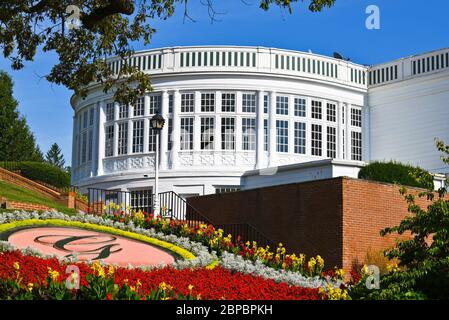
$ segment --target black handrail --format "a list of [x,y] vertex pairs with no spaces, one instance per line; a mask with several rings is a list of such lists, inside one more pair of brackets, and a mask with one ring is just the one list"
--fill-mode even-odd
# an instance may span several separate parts
[[[199,228],[201,224],[211,224],[217,229],[222,229],[225,236],[230,233],[233,237],[234,243],[239,236],[242,243],[256,241],[259,246],[268,246],[275,248],[275,243],[264,234],[259,231],[252,225],[247,223],[223,224],[215,224],[198,210],[175,192],[171,191],[163,192],[158,194],[161,217],[167,218],[187,223],[192,228]],[[115,206],[120,205],[121,209],[129,207],[136,210],[141,210],[145,212],[152,213],[154,208],[154,196],[150,190],[128,191],[123,191],[88,188],[89,213],[102,213],[111,214],[117,210],[110,205],[112,202]],[[132,192],[140,192],[138,199],[133,201]]]

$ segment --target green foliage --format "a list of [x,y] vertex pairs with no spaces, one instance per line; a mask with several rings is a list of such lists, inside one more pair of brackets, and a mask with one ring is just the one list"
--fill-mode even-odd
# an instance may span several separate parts
[[[31,203],[44,205],[57,210],[66,214],[75,214],[77,211],[74,209],[70,209],[53,200],[38,194],[35,192],[30,190],[4,181],[0,181],[0,197],[4,197],[9,200],[13,201],[17,201],[27,203]],[[1,212],[8,211],[4,209],[0,209]]]
[[[402,270],[393,272],[381,278],[380,290],[367,291],[363,289],[364,284],[362,280],[354,289],[351,294],[353,298],[382,299],[447,299],[449,295],[449,202],[446,188],[441,188],[436,198],[432,187],[426,192],[421,192],[418,197],[425,197],[432,203],[423,209],[417,204],[415,196],[407,193],[406,189],[402,187],[401,192],[408,204],[409,215],[398,225],[381,231],[382,236],[395,233],[401,235],[407,233],[411,234],[412,238],[398,241],[395,248],[385,251],[386,258],[397,259]],[[437,148],[445,154],[441,157],[445,163],[449,163],[449,146],[437,140]]]
[[[49,82],[63,85],[82,96],[87,94],[86,86],[92,82],[102,82],[106,92],[114,89],[115,100],[121,102],[134,102],[140,96],[151,89],[150,77],[130,64],[127,59],[134,53],[132,45],[139,42],[148,45],[155,30],[152,26],[155,19],[167,19],[174,15],[175,9],[180,8],[186,18],[190,18],[188,0],[63,0],[57,1],[39,0],[0,1],[0,45],[4,57],[11,60],[12,69],[22,69],[25,61],[32,61],[40,47],[45,52],[55,52],[58,56],[57,62],[46,77]],[[259,0],[260,7],[265,10],[272,6],[284,8],[291,12],[293,4],[305,2],[296,0]],[[106,57],[118,56],[123,63],[117,79],[106,64]],[[316,12],[333,5],[336,0],[308,0],[309,10]],[[67,10],[69,5],[76,6],[79,10],[80,24],[78,28],[68,28],[67,22],[74,11]],[[213,1],[203,1],[205,9],[213,22],[215,10]]]
[[53,143],[48,151],[46,155],[46,162],[61,169],[64,169],[65,161],[61,149],[57,143]]
[[418,167],[413,167],[413,166],[391,161],[392,162],[372,162],[361,169],[359,173],[359,178],[364,179],[397,184],[413,187],[417,187],[427,189],[433,189],[434,185],[432,175],[426,171]]
[[42,153],[36,143],[35,138],[26,122],[26,119],[20,116],[17,109],[18,105],[17,101],[13,98],[13,83],[10,77],[7,73],[0,71],[0,161],[25,161],[43,161]]
[[8,170],[19,171],[21,175],[31,180],[45,183],[58,188],[66,188],[70,187],[70,174],[65,171],[58,168],[52,165],[42,162],[35,162],[26,161],[22,162],[13,163],[9,162],[0,162],[0,167],[7,168]]

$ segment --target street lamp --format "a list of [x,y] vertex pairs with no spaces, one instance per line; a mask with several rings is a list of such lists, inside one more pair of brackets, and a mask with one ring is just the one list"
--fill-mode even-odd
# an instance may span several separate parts
[[159,156],[159,136],[165,122],[165,119],[157,112],[151,119],[150,121],[151,129],[155,131],[156,135],[156,139],[155,162],[155,187],[154,194],[155,196],[153,200],[153,212],[155,217],[157,217],[160,213],[160,209],[158,195],[158,178]]

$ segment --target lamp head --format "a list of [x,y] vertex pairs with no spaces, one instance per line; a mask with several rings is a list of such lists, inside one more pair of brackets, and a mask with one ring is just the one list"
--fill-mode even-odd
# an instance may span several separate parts
[[157,112],[151,119],[150,122],[151,128],[156,131],[161,131],[165,123],[165,119]]

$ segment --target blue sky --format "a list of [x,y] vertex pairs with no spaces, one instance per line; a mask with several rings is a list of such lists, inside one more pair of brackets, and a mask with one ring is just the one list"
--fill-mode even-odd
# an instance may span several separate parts
[[[149,48],[189,45],[249,45],[284,48],[330,55],[336,50],[357,63],[370,65],[436,49],[449,47],[449,38],[446,33],[449,28],[449,0],[429,0],[425,1],[411,0],[337,0],[335,6],[320,13],[309,13],[303,3],[295,4],[293,15],[274,7],[266,13],[257,7],[259,0],[215,0],[216,11],[226,13],[216,17],[221,21],[211,24],[206,8],[200,4],[200,0],[190,0],[190,14],[197,22],[183,21],[182,8],[178,8],[177,14],[166,21],[153,21],[157,31]],[[15,96],[19,103],[20,112],[26,117],[42,149],[45,153],[53,142],[57,142],[62,148],[67,164],[71,162],[72,118],[73,114],[69,102],[72,93],[64,87],[49,84],[42,76],[49,72],[51,65],[57,60],[55,55],[38,53],[34,62],[28,63],[22,71],[12,71],[4,58],[0,58],[0,68],[10,73],[15,81]],[[366,7],[373,4],[379,6],[381,17],[381,30],[369,30],[365,28]],[[143,44],[136,44],[136,50],[144,49]]]

